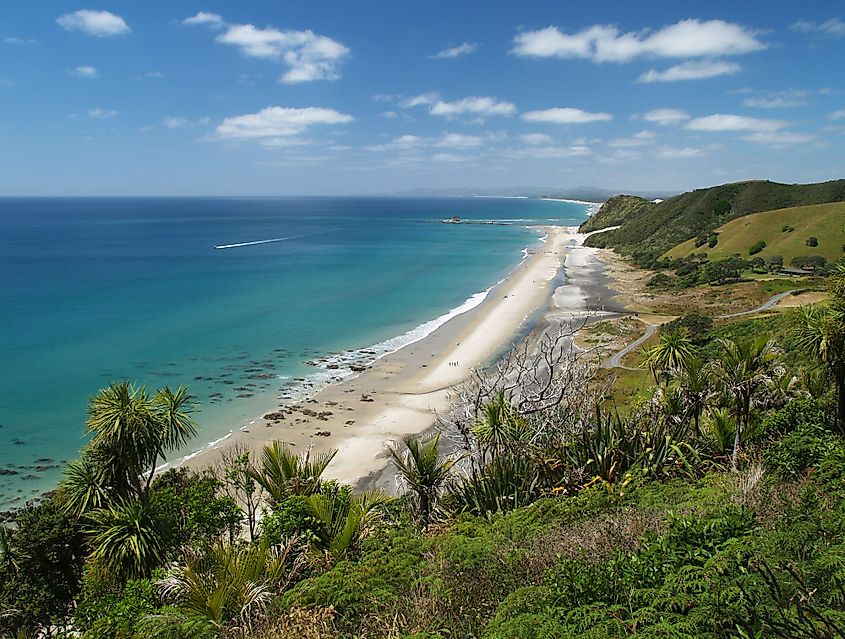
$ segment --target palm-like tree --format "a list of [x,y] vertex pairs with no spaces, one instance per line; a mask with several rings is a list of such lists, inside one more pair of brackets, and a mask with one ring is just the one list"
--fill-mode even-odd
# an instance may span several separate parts
[[681,367],[674,381],[675,386],[681,394],[687,407],[687,412],[692,415],[696,437],[700,434],[700,418],[706,404],[712,393],[712,375],[710,367],[698,356],[694,354],[683,360]]
[[682,369],[686,360],[695,355],[694,346],[684,331],[670,331],[661,333],[658,344],[644,349],[644,365],[648,367],[654,378],[655,384],[659,384],[662,377],[669,373],[676,373]]
[[320,490],[321,476],[338,451],[334,449],[313,455],[311,450],[298,454],[293,452],[290,446],[280,441],[274,441],[263,447],[261,458],[257,468],[249,468],[246,473],[266,490],[273,503],[279,503],[291,495],[309,496]]
[[709,419],[706,423],[707,427],[706,436],[712,446],[719,454],[724,455],[733,447],[737,429],[736,422],[726,409],[717,409],[709,412]]
[[394,465],[402,479],[416,495],[420,520],[424,527],[430,523],[431,512],[436,505],[440,492],[457,460],[443,457],[439,454],[438,447],[440,433],[432,437],[421,439],[414,435],[406,435],[402,440],[403,447],[389,446],[388,450]]
[[91,524],[86,532],[90,535],[93,548],[92,559],[103,564],[114,573],[124,578],[138,578],[147,576],[154,567],[160,564],[164,550],[163,534],[146,499],[115,500],[109,507],[96,509],[87,514]]
[[108,470],[114,493],[121,497],[137,496],[146,491],[151,484],[158,460],[164,458],[166,452],[175,450],[196,434],[196,426],[190,416],[194,409],[194,400],[183,385],[174,391],[167,387],[161,389],[151,397],[144,387],[136,388],[126,381],[113,383],[93,397],[90,402],[86,434],[92,435],[91,448],[97,452],[96,457]]
[[115,483],[112,487],[117,495],[126,497],[140,494],[143,487],[142,474],[151,467],[156,441],[154,423],[155,419],[151,404],[151,399],[144,388],[136,388],[127,382],[115,382],[95,395],[89,403],[86,435],[92,435],[91,448],[97,450],[100,461],[109,466]]
[[845,284],[838,283],[837,277],[845,282],[845,265],[839,265],[839,270],[830,287],[831,303],[827,308],[811,306],[798,308],[793,316],[792,335],[797,346],[817,359],[829,372],[834,381],[837,395],[837,424],[840,434],[845,434]]
[[189,394],[186,386],[180,386],[174,391],[169,387],[160,388],[153,397],[151,404],[155,418],[152,457],[152,462],[147,479],[147,489],[151,484],[158,460],[165,460],[165,453],[176,450],[184,445],[196,435],[197,430],[196,423],[192,420],[191,415],[196,409],[195,398]]
[[158,585],[164,598],[177,605],[182,625],[191,627],[191,635],[220,632],[235,621],[247,624],[254,613],[260,611],[277,595],[284,591],[303,564],[298,542],[291,538],[286,543],[272,546],[264,539],[260,543],[241,546],[215,547],[201,553],[187,551],[184,563],[172,566]]
[[772,342],[763,336],[755,339],[737,340],[718,339],[722,351],[717,365],[714,370],[726,393],[732,397],[734,405],[734,415],[737,421],[732,458],[732,464],[736,467],[742,432],[747,428],[749,422],[752,399],[759,388],[770,380],[778,359]]
[[393,498],[379,492],[371,491],[359,495],[349,496],[342,494],[314,494],[307,498],[307,506],[311,514],[319,524],[316,538],[312,543],[315,549],[336,560],[344,556],[371,528],[381,517],[381,507],[390,502]]
[[492,400],[483,405],[481,412],[473,427],[473,432],[481,444],[495,455],[509,448],[512,444],[520,442],[527,442],[529,438],[529,431],[527,422],[517,409],[509,400],[505,392],[500,390],[494,396]]
[[108,470],[96,457],[96,450],[87,447],[79,458],[70,462],[64,470],[63,477],[59,485],[59,497],[65,510],[78,518],[91,510],[107,507],[113,495]]

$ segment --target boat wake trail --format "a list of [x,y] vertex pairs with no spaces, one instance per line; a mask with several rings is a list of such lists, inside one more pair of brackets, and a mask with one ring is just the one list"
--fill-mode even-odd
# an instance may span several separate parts
[[241,247],[271,243],[284,241],[294,239],[290,237],[283,237],[281,238],[276,238],[230,244],[218,245],[213,248],[220,250]]

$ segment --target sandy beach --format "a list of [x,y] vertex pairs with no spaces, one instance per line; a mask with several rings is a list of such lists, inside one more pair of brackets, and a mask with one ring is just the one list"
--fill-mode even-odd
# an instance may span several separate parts
[[[426,337],[378,360],[362,373],[325,387],[308,400],[283,406],[219,443],[180,463],[197,469],[216,464],[222,452],[239,444],[256,452],[269,441],[282,440],[301,450],[339,449],[325,476],[353,484],[381,472],[387,466],[386,445],[409,433],[423,433],[434,425],[437,414],[448,410],[450,390],[468,376],[471,370],[484,365],[506,350],[534,321],[565,318],[607,302],[607,294],[601,280],[602,267],[595,250],[581,246],[585,236],[574,227],[542,227],[545,237],[502,282],[491,289],[481,305],[453,318]],[[562,268],[566,274],[565,284],[559,278]]]

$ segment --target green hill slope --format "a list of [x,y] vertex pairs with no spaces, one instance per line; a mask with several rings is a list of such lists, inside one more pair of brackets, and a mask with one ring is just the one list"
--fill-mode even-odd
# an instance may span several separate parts
[[622,212],[622,201],[614,197],[582,226],[582,230],[596,230],[620,224],[622,228],[588,238],[587,245],[611,247],[626,255],[631,255],[639,264],[648,265],[662,254],[686,240],[705,235],[734,219],[754,213],[792,207],[845,201],[845,179],[815,184],[782,184],[766,181],[751,181],[734,183],[693,191],[656,203],[643,200],[634,205],[630,199],[625,202],[629,209],[627,217]]
[[[756,242],[766,242],[765,248],[755,254],[765,258],[780,254],[787,265],[793,257],[807,255],[822,255],[830,261],[834,261],[844,256],[843,249],[845,242],[845,202],[787,208],[753,214],[733,220],[715,230],[719,235],[718,244],[712,248],[705,246],[696,248],[694,239],[686,241],[669,251],[667,255],[672,258],[683,257],[691,253],[706,251],[711,260],[729,257],[735,253],[747,259],[749,255],[749,250]],[[818,241],[818,246],[808,246],[807,240],[815,236]]]

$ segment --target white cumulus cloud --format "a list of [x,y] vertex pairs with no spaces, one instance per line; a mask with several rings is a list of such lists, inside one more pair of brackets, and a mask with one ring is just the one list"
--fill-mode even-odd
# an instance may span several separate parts
[[589,59],[595,62],[626,62],[645,56],[682,59],[738,55],[764,49],[767,45],[758,38],[755,32],[740,25],[720,20],[703,21],[690,18],[658,29],[623,33],[617,27],[609,25],[595,25],[574,33],[566,33],[553,26],[538,30],[519,33],[514,39],[513,53],[520,56],[543,58],[578,58]]
[[78,77],[85,78],[94,78],[98,77],[98,72],[96,68],[92,66],[85,65],[83,66],[79,66],[72,69],[68,69],[68,74]]
[[661,126],[675,125],[685,121],[690,118],[689,114],[685,111],[681,109],[671,108],[658,108],[650,111],[642,115],[642,120],[655,123]]
[[313,126],[350,123],[354,118],[350,115],[331,109],[314,107],[293,108],[274,106],[265,108],[255,113],[225,118],[221,124],[215,128],[214,137],[220,140],[244,141],[286,137],[301,134]]
[[480,136],[457,133],[446,133],[439,137],[427,137],[407,134],[393,139],[387,143],[365,147],[369,151],[394,151],[405,152],[414,151],[426,147],[461,149],[477,148],[484,143],[484,138]]
[[492,116],[510,116],[517,112],[515,105],[506,101],[501,101],[491,97],[470,97],[450,102],[440,100],[431,105],[430,114],[446,117],[452,117],[462,115],[474,115],[483,117]]
[[79,10],[72,13],[64,14],[55,20],[66,31],[80,31],[96,37],[110,37],[130,33],[130,28],[122,17],[107,11]]
[[776,146],[786,146],[800,144],[806,144],[816,140],[816,136],[811,134],[783,131],[762,131],[750,134],[744,138],[748,141]]
[[116,116],[120,113],[115,110],[105,109],[101,107],[94,107],[96,108],[89,109],[87,113],[91,119],[104,119],[111,118]]
[[182,21],[186,24],[191,25],[204,24],[224,30],[215,37],[216,42],[236,47],[245,55],[252,57],[279,61],[287,67],[287,71],[281,75],[280,82],[292,84],[320,80],[334,80],[340,77],[340,64],[350,53],[349,49],[341,43],[329,37],[315,33],[310,30],[282,30],[272,27],[261,28],[251,24],[227,24],[220,15],[201,12]]
[[638,147],[653,144],[656,134],[651,131],[644,130],[626,138],[620,138],[609,141],[607,145],[617,148],[623,148]]
[[845,21],[837,17],[835,17],[823,22],[817,22],[802,20],[791,25],[791,29],[801,32],[814,34],[831,37],[845,37]]
[[171,129],[182,128],[189,126],[190,122],[186,118],[177,116],[166,116],[162,122],[164,126]]
[[565,107],[563,108],[553,108],[542,110],[529,111],[522,115],[523,120],[530,122],[536,122],[560,124],[578,124],[613,120],[613,114],[598,112],[590,112],[575,108]]
[[528,146],[517,150],[511,154],[513,157],[521,159],[556,159],[576,157],[589,155],[593,152],[588,146],[584,145],[573,144],[568,146],[543,145],[533,146]]
[[782,120],[766,119],[727,114],[715,114],[690,120],[685,127],[690,130],[712,132],[742,132],[746,131],[753,132],[771,132],[781,130],[789,124]]
[[519,138],[524,144],[533,146],[550,144],[554,141],[549,135],[541,133],[531,133],[520,135]]
[[448,162],[450,163],[472,161],[470,160],[476,159],[472,156],[469,156],[451,153],[436,153],[431,156],[431,160],[438,162]]
[[754,108],[774,109],[781,108],[789,108],[807,105],[809,95],[807,91],[795,90],[786,90],[788,91],[767,92],[754,95],[748,97],[743,100],[743,106]]
[[692,147],[681,147],[663,146],[656,150],[654,155],[659,158],[672,160],[677,159],[685,159],[703,156],[703,151],[700,149]]
[[446,48],[431,56],[433,59],[453,59],[461,56],[470,54],[477,50],[479,44],[475,43],[469,43],[465,42],[457,46]]
[[479,146],[485,142],[483,138],[479,136],[456,133],[448,133],[433,141],[433,146],[439,147],[456,148],[474,148]]
[[733,75],[741,71],[741,65],[732,62],[715,60],[705,60],[703,61],[687,61],[660,71],[651,69],[641,75],[637,81],[642,83],[667,82],[703,79],[727,75]]
[[183,20],[182,23],[186,25],[200,25],[205,24],[210,25],[223,26],[225,23],[222,17],[215,13],[201,11],[196,14]]

